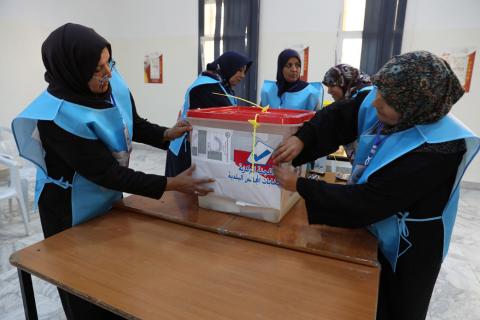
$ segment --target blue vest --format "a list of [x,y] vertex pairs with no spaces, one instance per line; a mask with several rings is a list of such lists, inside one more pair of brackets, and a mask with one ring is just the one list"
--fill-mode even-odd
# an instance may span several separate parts
[[323,86],[318,82],[312,82],[303,89],[296,92],[284,92],[280,98],[278,95],[278,88],[275,81],[265,80],[261,93],[261,106],[270,105],[271,108],[282,109],[311,110],[315,110],[315,108],[323,102]]
[[363,91],[370,90],[370,92],[364,99],[360,107],[358,117],[358,130],[359,136],[374,125],[378,120],[376,110],[372,105],[372,103],[376,97],[377,88],[373,86],[369,86],[363,88],[356,93],[353,97],[355,97],[358,93]]
[[[376,88],[373,86],[366,86],[355,93],[351,98],[355,98],[360,92],[371,91],[363,100],[359,110],[358,121],[359,124],[362,124],[362,128],[358,127],[358,132],[363,132],[367,129],[371,127],[377,121],[376,112],[375,108],[366,108],[361,106],[366,106],[371,105],[376,96]],[[349,156],[349,160],[352,161],[351,158],[354,158],[356,151],[358,147],[358,139],[344,146],[345,152]]]
[[[458,169],[456,178],[448,201],[443,212],[431,213],[436,217],[425,219],[415,219],[409,218],[409,212],[400,212],[392,216],[370,226],[369,230],[377,237],[380,249],[389,262],[394,272],[398,258],[410,248],[413,244],[408,241],[408,230],[406,222],[422,222],[434,220],[439,220],[443,221],[444,233],[443,258],[447,254],[457,210],[459,195],[459,183],[467,167],[479,150],[480,144],[480,139],[453,116],[449,114],[433,124],[415,126],[409,129],[391,134],[381,145],[356,183],[366,183],[370,175],[405,154],[413,150],[424,143],[440,143],[460,139],[465,139],[467,150]],[[355,163],[363,163],[367,157],[373,144],[375,135],[371,133],[371,127],[378,119],[372,117],[372,111],[376,114],[375,109],[371,104],[362,104],[359,116],[359,129],[364,130],[359,139],[359,146],[356,154]],[[406,242],[407,247],[403,252],[399,252],[401,239]]]
[[33,162],[37,167],[37,177],[35,191],[35,204],[37,203],[45,183],[54,183],[65,189],[71,187],[72,225],[76,225],[108,211],[114,202],[122,197],[122,193],[102,187],[86,179],[76,172],[71,183],[64,181],[63,177],[56,180],[49,177],[44,157],[45,152],[38,134],[37,120],[53,120],[55,124],[70,133],[85,139],[98,140],[104,143],[121,165],[128,166],[128,161],[131,148],[131,139],[133,131],[132,108],[129,89],[117,71],[113,71],[110,81],[114,107],[105,109],[96,109],[59,99],[44,90],[26,109],[13,120],[12,129],[21,156]]
[[[185,96],[184,100],[184,104],[182,108],[181,115],[182,119],[186,119],[188,110],[190,109],[190,91],[194,88],[201,85],[208,84],[218,84],[224,92],[226,94],[228,94],[224,87],[222,85],[220,81],[204,75],[200,75],[192,84],[187,90]],[[186,132],[185,134],[178,138],[170,142],[169,149],[172,153],[178,156],[181,147],[186,136]],[[236,106],[238,104],[237,99],[229,96],[228,97],[232,106]]]

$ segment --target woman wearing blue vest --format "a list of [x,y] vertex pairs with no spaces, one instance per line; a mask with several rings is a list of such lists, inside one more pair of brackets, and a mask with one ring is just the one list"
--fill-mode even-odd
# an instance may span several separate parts
[[261,93],[261,106],[269,106],[273,108],[279,108],[303,110],[314,110],[322,106],[323,100],[323,88],[320,83],[310,83],[300,80],[301,66],[301,60],[298,52],[292,49],[286,49],[279,54],[277,62],[277,68],[276,81],[265,80]]
[[377,237],[379,244],[379,260],[382,265],[377,315],[377,319],[425,319],[434,285],[443,260],[448,250],[459,198],[459,182],[467,166],[479,150],[480,139],[453,116],[449,114],[450,108],[463,96],[463,89],[450,67],[444,60],[428,52],[417,51],[394,57],[371,78],[378,89],[371,92],[375,97],[372,105],[361,105],[356,99],[340,101],[320,111],[293,136],[286,140],[276,151],[274,161],[278,163],[292,160],[295,166],[333,151],[341,144],[347,144],[358,138],[359,142],[350,184],[339,185],[299,178],[287,168],[277,166],[274,171],[282,187],[288,190],[298,191],[305,200],[309,223],[353,228],[366,227]]
[[[321,82],[328,88],[328,92],[336,102],[347,99],[360,99],[362,103],[365,98],[373,88],[370,77],[356,68],[347,64],[339,64],[329,69],[324,76],[324,80]],[[349,161],[353,164],[355,153],[357,147],[357,143],[356,141],[344,146],[345,151]],[[365,103],[371,103],[371,101],[365,101]]]
[[335,101],[339,101],[353,98],[361,92],[370,91],[372,84],[369,76],[356,68],[347,64],[338,64],[327,71],[324,76],[324,80],[321,82],[328,88],[328,92]]
[[[181,117],[185,118],[189,109],[229,106],[236,106],[238,103],[236,98],[224,96],[225,94],[235,96],[233,88],[245,78],[246,74],[252,63],[248,58],[236,52],[229,51],[224,53],[211,63],[207,64],[207,70],[203,72],[199,76],[187,90],[183,107],[181,113]],[[170,177],[174,177],[191,166],[191,157],[190,144],[187,138],[183,136],[171,142],[167,155],[165,176]],[[215,94],[223,94],[223,96]]]
[[[44,236],[48,237],[101,214],[110,209],[113,202],[121,198],[123,192],[159,199],[166,189],[202,195],[212,190],[202,185],[212,179],[195,179],[191,178],[192,168],[175,178],[169,178],[128,169],[128,164],[132,140],[163,149],[168,147],[169,141],[192,129],[188,122],[181,122],[169,129],[153,124],[138,116],[133,98],[123,79],[113,67],[111,45],[91,28],[69,23],[53,31],[42,45],[42,58],[46,69],[45,76],[48,86],[11,124],[21,156],[33,162],[37,167],[37,178],[35,199],[38,204]],[[59,289],[61,301],[68,319],[116,319],[121,317]]]

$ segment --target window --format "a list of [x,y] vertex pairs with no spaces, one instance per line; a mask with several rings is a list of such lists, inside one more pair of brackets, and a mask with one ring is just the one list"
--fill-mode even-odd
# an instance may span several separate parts
[[215,39],[216,17],[217,9],[216,0],[204,0],[204,21],[203,36],[200,36],[201,70],[205,70],[207,63],[212,62],[215,58],[223,53],[223,37],[224,19],[223,21],[224,13],[224,6],[223,1],[221,4],[220,17],[223,17],[220,20],[219,35],[220,39],[219,40],[218,51],[215,55]]
[[364,24],[366,0],[344,0],[344,5],[338,40],[338,48],[336,60],[336,64],[343,63],[349,64],[359,69],[360,65],[362,48],[362,37]]
[[236,95],[251,101],[256,101],[257,69],[258,43],[259,17],[260,0],[199,0],[199,50],[198,61],[199,73],[205,69],[206,65],[226,51],[235,51],[245,55],[254,61],[247,74],[246,78],[238,85],[234,89]]
[[371,75],[376,73],[392,56],[400,53],[401,49],[407,0],[366,0],[362,42],[362,49],[360,66],[361,70]]

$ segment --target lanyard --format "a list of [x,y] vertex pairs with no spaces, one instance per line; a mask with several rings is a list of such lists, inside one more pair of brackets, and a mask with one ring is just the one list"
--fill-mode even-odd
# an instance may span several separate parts
[[360,161],[353,167],[351,175],[349,181],[348,179],[348,184],[355,184],[360,178],[372,159],[375,155],[378,149],[388,136],[381,136],[380,133],[383,128],[383,124],[379,123],[376,130],[376,134],[374,138],[374,142],[365,161],[362,164]]
[[383,138],[380,134],[383,128],[383,124],[380,123],[377,128],[376,133],[374,140],[374,144],[373,144],[367,157],[365,160],[364,165],[368,166],[370,162],[375,155],[378,149],[388,136],[383,136]]
[[111,97],[111,102],[114,107],[116,106],[116,102],[114,97],[112,93],[110,97]]

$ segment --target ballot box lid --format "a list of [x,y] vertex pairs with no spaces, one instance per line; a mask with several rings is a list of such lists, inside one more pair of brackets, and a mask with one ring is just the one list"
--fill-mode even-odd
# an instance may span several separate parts
[[269,109],[264,113],[260,107],[229,106],[225,107],[218,107],[195,109],[188,110],[187,116],[190,118],[196,118],[208,120],[246,121],[254,119],[258,113],[257,122],[261,123],[276,124],[300,124],[311,119],[315,113],[314,111],[283,109]]

